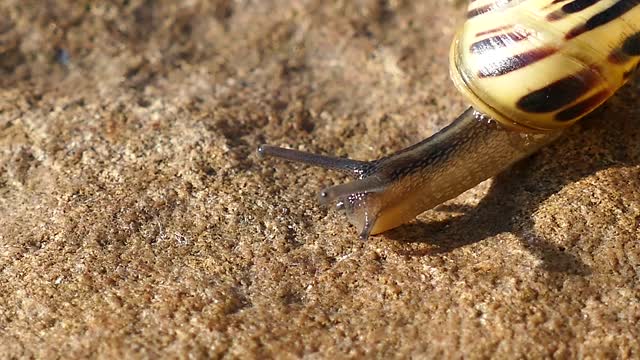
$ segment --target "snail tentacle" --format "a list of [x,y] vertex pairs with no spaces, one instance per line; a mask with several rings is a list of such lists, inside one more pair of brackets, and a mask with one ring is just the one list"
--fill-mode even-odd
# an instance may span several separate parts
[[369,162],[323,155],[268,145],[263,144],[258,147],[258,154],[262,157],[275,157],[284,159],[289,161],[303,163],[313,166],[344,172],[354,176],[358,176],[364,172],[366,168],[371,167]]

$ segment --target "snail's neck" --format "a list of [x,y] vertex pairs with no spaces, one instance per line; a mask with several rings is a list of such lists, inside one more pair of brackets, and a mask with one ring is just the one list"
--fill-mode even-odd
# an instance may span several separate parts
[[372,233],[379,233],[412,219],[419,214],[444,202],[455,197],[483,181],[500,173],[514,163],[524,158],[558,138],[562,131],[556,131],[545,133],[528,134],[505,129],[496,123],[479,117],[475,110],[469,108],[450,125],[431,137],[423,141],[376,162],[370,173],[385,179],[384,183],[388,184],[384,191],[375,193],[369,201],[375,201],[381,210],[375,224],[372,228]]

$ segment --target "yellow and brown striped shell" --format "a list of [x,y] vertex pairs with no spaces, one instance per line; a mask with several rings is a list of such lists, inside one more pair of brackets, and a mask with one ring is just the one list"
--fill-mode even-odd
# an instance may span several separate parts
[[640,0],[472,0],[468,12],[468,19],[452,44],[451,57],[451,74],[455,84],[471,101],[474,107],[508,126],[525,130],[548,130],[562,128],[570,125],[600,105],[625,83],[640,59]]

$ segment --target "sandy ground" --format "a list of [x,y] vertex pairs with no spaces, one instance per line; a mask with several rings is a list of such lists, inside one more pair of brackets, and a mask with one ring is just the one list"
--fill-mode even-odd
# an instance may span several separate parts
[[449,81],[447,53],[454,32],[463,21],[466,4],[448,1],[308,0],[125,1],[3,0],[0,5],[0,353],[3,358],[162,357],[398,357],[507,358],[640,357],[640,107],[640,83],[637,78],[602,108],[573,128],[559,141],[501,175],[422,215],[414,222],[363,243],[341,214],[322,208],[316,201],[317,189],[346,180],[339,174],[256,157],[255,148],[263,142],[360,159],[375,159],[427,137],[450,122],[467,105]]

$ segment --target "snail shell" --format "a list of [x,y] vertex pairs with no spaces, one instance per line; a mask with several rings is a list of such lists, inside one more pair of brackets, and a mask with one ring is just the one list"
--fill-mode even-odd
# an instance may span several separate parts
[[627,81],[637,64],[640,53],[640,0],[496,0],[476,0],[469,5],[467,22],[454,39],[451,49],[451,76],[456,86],[470,101],[475,108],[508,126],[524,130],[549,130],[566,128],[599,106]]
[[627,81],[640,59],[640,0],[472,0],[468,12],[468,19],[453,41],[450,54],[452,79],[457,88],[468,98],[472,106],[448,126],[429,138],[389,156],[369,162],[313,154],[267,145],[259,146],[258,153],[350,173],[356,180],[321,190],[320,197],[323,202],[335,202],[353,224],[361,229],[360,238],[386,231],[413,219],[417,215],[454,197],[495,175],[559,137],[563,130],[599,106]]

